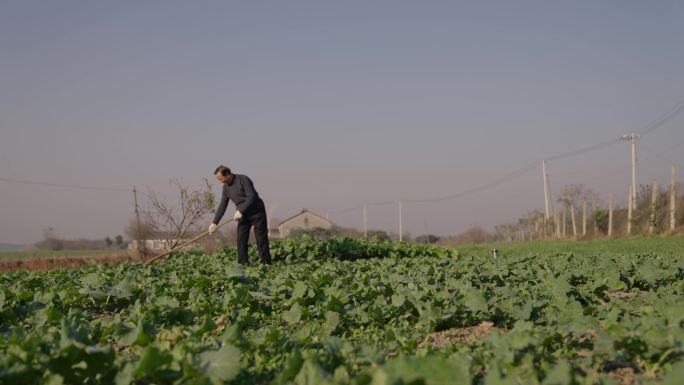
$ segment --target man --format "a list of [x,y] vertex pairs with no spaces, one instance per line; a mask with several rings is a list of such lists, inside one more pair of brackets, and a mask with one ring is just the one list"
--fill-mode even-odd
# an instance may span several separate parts
[[269,247],[267,219],[264,203],[256,191],[250,178],[244,175],[232,174],[228,167],[222,165],[217,167],[214,173],[218,181],[223,183],[222,198],[213,221],[208,228],[211,235],[216,231],[217,225],[225,213],[229,200],[233,200],[237,209],[233,218],[237,223],[237,246],[238,262],[244,265],[249,263],[248,254],[248,241],[250,229],[253,225],[260,259],[263,264],[271,264],[271,257]]

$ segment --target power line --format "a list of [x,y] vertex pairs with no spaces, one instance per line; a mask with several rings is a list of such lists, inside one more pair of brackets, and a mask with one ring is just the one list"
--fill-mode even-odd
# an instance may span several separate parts
[[[453,199],[467,195],[479,192],[492,188],[509,181],[528,172],[537,167],[537,163],[533,162],[500,178],[493,181],[477,187],[457,193],[441,197],[426,199],[406,199],[400,201],[407,202],[414,202],[418,203],[435,202]],[[593,145],[575,150],[543,158],[548,161],[558,160],[606,148],[621,143],[623,139],[622,137],[618,137]],[[652,132],[661,127],[684,111],[684,99],[669,110],[654,120],[639,132],[641,136]],[[673,147],[677,147],[681,143]]]
[[662,155],[682,145],[684,145],[684,140],[683,140],[679,142],[671,146],[670,146],[658,153],[658,155]]
[[[537,161],[530,163],[499,178],[479,186],[449,195],[434,198],[424,199],[414,199],[392,200],[366,203],[361,205],[357,205],[340,210],[329,211],[336,214],[343,214],[361,209],[365,206],[378,206],[392,204],[400,201],[404,202],[423,203],[445,201],[480,192],[496,187],[509,181],[525,174],[538,166]],[[60,184],[9,178],[0,178],[0,181],[14,183],[86,190],[129,192],[132,190],[124,188],[78,185]],[[684,99],[669,110],[654,120],[640,131],[637,132],[641,135],[648,134],[663,126],[684,111]],[[608,140],[597,144],[571,151],[543,158],[548,161],[558,160],[606,148],[621,143],[623,138],[619,137]],[[666,159],[660,155],[680,145],[680,143],[654,156]]]
[[401,202],[424,203],[448,200],[483,191],[492,188],[509,181],[530,171],[537,167],[537,162],[533,162],[512,172],[502,177],[477,187],[449,195],[445,196],[428,199],[402,199]]
[[327,210],[331,213],[338,214],[343,214],[357,210],[362,208],[364,206],[360,205],[358,205],[344,209],[338,210]]
[[644,135],[649,133],[661,127],[673,119],[683,111],[684,111],[684,99],[678,103],[672,108],[654,120],[643,129],[637,133]]
[[642,143],[642,148],[648,152],[652,157],[660,159],[665,161],[671,164],[674,164],[680,167],[682,167],[679,163],[672,160],[668,157],[664,156],[663,154],[670,150],[669,149],[664,151],[658,152],[655,151],[648,146],[643,145]]
[[594,151],[608,147],[622,142],[622,138],[618,137],[610,140],[583,148],[563,153],[556,155],[542,158],[549,161],[557,160],[574,156]]
[[[351,212],[358,210],[363,209],[363,204],[359,205],[357,205],[343,209],[337,210],[327,210],[328,212],[336,214],[343,214]],[[384,205],[393,204],[397,202],[396,200],[389,200],[385,201],[373,202],[365,203],[366,206],[380,206]]]
[[[484,191],[498,186],[525,174],[530,171],[535,169],[538,165],[537,161],[534,161],[501,177],[479,186],[449,195],[439,197],[424,199],[401,199],[402,202],[413,203],[428,203],[449,200]],[[597,144],[571,151],[547,157],[543,159],[550,160],[557,160],[590,152],[605,148],[616,144],[621,143],[621,138],[615,138]],[[331,212],[338,214],[342,214],[362,209],[364,205],[358,205],[348,208]],[[367,206],[372,205],[383,205],[396,203],[398,200],[389,200],[380,202],[366,203]]]
[[[453,194],[441,197],[429,199],[415,199],[401,200],[405,202],[417,202],[421,203],[430,202],[434,202],[448,200],[483,191],[500,185],[525,174],[539,166],[536,160],[512,172],[492,181],[477,187]],[[621,138],[615,138],[597,144],[571,151],[543,158],[548,161],[557,160],[574,156],[594,151],[615,145],[621,142]]]
[[79,185],[61,184],[42,182],[29,180],[25,180],[9,178],[0,178],[0,181],[4,182],[13,183],[35,185],[54,187],[66,188],[87,190],[108,191],[131,192],[132,190],[128,189],[111,187],[91,186]]
[[381,206],[385,205],[392,204],[396,203],[396,200],[389,200],[387,201],[366,203],[367,206]]

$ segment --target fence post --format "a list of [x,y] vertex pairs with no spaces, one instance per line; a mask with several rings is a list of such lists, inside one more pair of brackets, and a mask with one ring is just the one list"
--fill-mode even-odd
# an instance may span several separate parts
[[676,166],[672,165],[671,177],[670,194],[670,231],[674,231],[676,227],[676,221],[675,217],[676,209]]
[[631,184],[629,190],[628,208],[628,212],[627,231],[627,235],[631,235],[632,227],[632,219],[634,207],[633,206],[635,201],[632,197],[633,191],[633,187]]
[[585,201],[583,201],[583,217],[582,232],[582,236],[585,237],[586,237],[587,229],[587,202]]
[[609,193],[609,208],[608,229],[608,237],[612,237],[613,227],[613,193]]

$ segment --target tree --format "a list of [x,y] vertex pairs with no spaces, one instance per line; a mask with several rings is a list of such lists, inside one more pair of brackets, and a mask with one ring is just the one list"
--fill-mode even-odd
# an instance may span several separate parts
[[581,207],[583,201],[591,202],[592,201],[600,201],[600,195],[593,190],[581,184],[570,184],[563,187],[560,192],[557,201],[569,208],[571,206],[577,210]]
[[35,246],[40,249],[49,250],[64,250],[64,241],[58,238],[55,231],[53,227],[49,227],[43,231],[44,239],[36,244]]
[[508,223],[508,224],[495,225],[494,230],[495,228],[496,238],[501,240],[512,241],[515,237],[519,230],[519,228],[517,224]]
[[296,228],[290,231],[288,238],[298,238],[304,235],[306,235],[315,239],[325,239],[333,237],[347,237],[356,239],[361,238],[362,234],[358,230],[351,228],[347,228],[334,225],[329,229],[325,229],[317,227],[312,229]]
[[110,237],[106,237],[105,242],[108,248],[112,246],[114,242],[113,241]]
[[192,191],[189,186],[185,185],[178,179],[174,179],[169,182],[177,191],[179,198],[177,206],[168,203],[152,191],[148,195],[148,201],[150,208],[145,215],[145,222],[156,232],[162,232],[164,245],[168,249],[175,247],[188,235],[195,230],[195,226],[199,220],[214,210],[215,204],[215,198],[207,179],[205,178],[200,188]]
[[[452,238],[456,244],[474,244],[481,243],[490,242],[494,240],[495,236],[491,234],[480,226],[476,225],[472,226],[462,233],[459,234]],[[499,231],[503,230],[500,227]],[[507,229],[509,227],[504,227]],[[506,230],[506,235],[508,232]]]
[[431,234],[424,234],[426,235],[421,235],[416,237],[414,241],[415,243],[419,243],[432,244],[439,242],[440,238],[441,237]]
[[369,239],[370,238],[374,238],[382,241],[386,241],[390,240],[390,236],[386,231],[380,230],[368,230],[367,234]]
[[150,239],[154,236],[155,230],[155,226],[151,223],[148,222],[146,217],[141,218],[140,227],[135,219],[131,220],[124,230],[125,235],[132,240],[141,240]]
[[122,248],[123,246],[123,236],[121,235],[117,235],[115,238],[115,243],[117,247]]
[[607,210],[596,210],[596,212],[594,212],[593,216],[598,228],[598,230],[605,234],[608,230],[609,220],[609,214]]

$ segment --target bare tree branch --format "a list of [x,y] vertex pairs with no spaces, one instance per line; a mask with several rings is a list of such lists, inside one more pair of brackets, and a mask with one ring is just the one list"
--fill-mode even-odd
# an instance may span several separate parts
[[189,233],[193,231],[199,221],[206,215],[213,211],[215,204],[215,198],[207,179],[204,179],[201,187],[196,190],[192,190],[178,179],[174,179],[169,182],[178,193],[178,205],[179,209],[172,206],[167,203],[154,192],[148,194],[150,210],[146,213],[146,221],[158,232],[164,232],[164,243],[166,248],[172,248],[178,245]]

